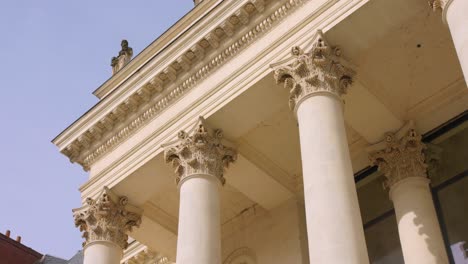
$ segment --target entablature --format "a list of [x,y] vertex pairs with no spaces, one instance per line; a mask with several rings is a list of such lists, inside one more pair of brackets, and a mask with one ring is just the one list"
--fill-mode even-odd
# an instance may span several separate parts
[[[137,71],[117,89],[106,97],[87,113],[53,141],[70,160],[79,164],[86,170],[99,158],[127,138],[193,87],[199,82],[234,56],[259,36],[267,31],[290,12],[309,0],[292,0],[276,2],[272,1],[248,0],[227,3],[222,5],[207,16],[203,22],[196,25],[184,36],[179,37],[175,43],[163,50],[161,55],[142,63],[143,67]],[[113,78],[117,79],[126,72],[125,68]],[[126,68],[134,67],[135,63],[131,62]],[[260,13],[269,13],[265,17]],[[140,55],[134,60],[139,60]]]
[[[292,44],[300,45],[310,42],[310,37],[319,28],[330,28],[330,24],[336,23],[336,18],[343,18],[359,5],[363,5],[366,1],[357,0],[346,2],[338,2],[334,0],[311,1],[305,0],[300,4],[292,5],[288,0],[286,4],[277,3],[264,11],[264,15],[270,13],[271,15],[262,16],[250,30],[242,32],[242,37],[227,48],[238,47],[231,53],[222,53],[213,59],[220,58],[220,62],[213,68],[201,68],[198,75],[199,81],[194,84],[197,88],[197,93],[190,93],[190,96],[183,96],[187,90],[178,89],[181,93],[172,92],[167,94],[172,99],[160,103],[165,111],[160,111],[158,103],[152,104],[148,109],[158,115],[157,119],[148,119],[141,121],[137,119],[133,119],[132,123],[142,122],[133,129],[138,130],[138,136],[133,136],[128,129],[123,131],[123,139],[131,138],[131,140],[114,141],[116,148],[104,149],[104,153],[112,150],[113,154],[96,160],[91,173],[91,180],[82,187],[83,196],[93,195],[94,186],[105,184],[112,187],[147,161],[161,153],[160,145],[173,139],[179,130],[189,128],[194,120],[200,116],[208,117],[256,83],[271,73],[270,64],[289,55]],[[220,67],[230,59],[235,60],[226,67]],[[288,26],[280,27],[273,27],[276,23]],[[207,70],[204,74],[203,69]]]

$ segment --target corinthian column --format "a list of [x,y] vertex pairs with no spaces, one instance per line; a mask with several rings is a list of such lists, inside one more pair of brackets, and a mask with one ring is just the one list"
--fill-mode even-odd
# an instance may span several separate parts
[[468,10],[468,0],[429,0],[430,5],[434,11],[441,11],[443,20],[449,27],[456,51],[464,74],[465,80],[468,80]]
[[222,144],[222,132],[218,130],[211,130],[205,123],[204,119],[200,117],[194,129],[189,133],[183,131],[179,132],[177,141],[164,146],[166,162],[170,162],[175,167],[176,181],[180,190],[179,224],[178,229],[177,254],[176,264],[221,264],[221,237],[219,188],[225,181],[223,176],[225,168],[237,158],[234,150]]
[[405,264],[449,264],[437,217],[433,202],[426,170],[425,158],[423,152],[425,146],[421,141],[421,136],[415,131],[411,121],[396,133],[386,133],[385,140],[369,148],[372,163],[378,166],[387,179],[385,184],[390,190],[389,194],[394,205],[398,226],[399,233]]
[[84,264],[120,264],[124,249],[129,245],[127,243],[128,237],[127,233],[131,231],[133,227],[137,227],[141,222],[141,210],[128,204],[128,197],[118,197],[111,191],[106,186],[96,201],[90,197],[86,201],[86,205],[80,208],[73,210],[75,222],[75,224],[83,233],[85,240],[83,244],[84,250]]
[[292,49],[292,58],[273,66],[277,83],[283,84],[290,92],[289,104],[298,118],[304,183],[304,193],[309,247],[310,263],[325,264],[341,263],[354,264],[362,264],[369,263],[355,184],[353,174],[344,123],[342,95],[351,83],[354,73],[340,58],[341,50],[330,46],[319,31],[314,38],[312,48],[307,53],[297,46]]

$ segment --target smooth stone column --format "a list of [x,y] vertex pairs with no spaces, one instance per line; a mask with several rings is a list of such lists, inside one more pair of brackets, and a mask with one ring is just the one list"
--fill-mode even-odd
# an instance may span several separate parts
[[73,210],[75,224],[83,233],[85,240],[83,244],[84,248],[84,264],[120,264],[123,254],[123,250],[127,248],[128,244],[128,237],[127,233],[131,231],[133,227],[139,226],[141,222],[141,216],[142,210],[129,204],[126,196],[119,197],[106,187],[104,189],[96,200],[92,198],[88,198],[86,202],[87,204],[80,208]]
[[448,24],[457,54],[464,74],[465,80],[468,80],[468,15],[468,1],[464,0],[430,0],[429,2],[434,10],[442,10],[442,15],[443,21]]
[[193,175],[182,180],[180,184],[180,198],[179,221],[177,252],[177,263],[192,263],[221,264],[221,234],[220,213],[219,190],[221,183],[219,179],[211,175]]
[[444,244],[429,185],[429,179],[421,177],[411,177],[400,181],[392,186],[390,190],[390,197],[393,202],[395,210],[398,225],[398,229],[404,257],[405,263],[410,264],[422,263],[435,264],[449,263]]
[[350,83],[354,72],[345,66],[340,58],[341,50],[330,47],[320,31],[314,38],[312,50],[307,53],[297,47],[293,48],[292,54],[294,58],[274,65],[275,71],[275,77],[278,83],[283,83],[290,92],[290,106],[296,112],[299,128],[304,184],[304,193],[308,239],[310,263],[323,264],[362,264],[369,263],[366,245],[348,146],[343,115],[343,102],[340,98]]
[[372,161],[384,174],[387,180],[386,185],[390,189],[389,194],[394,205],[398,226],[398,230],[404,258],[406,264],[449,264],[448,259],[433,201],[426,170],[425,160],[423,150],[425,146],[421,141],[421,136],[417,134],[411,122],[396,133],[387,133],[385,141],[370,147]]
[[119,264],[123,256],[123,252],[122,248],[118,245],[112,242],[106,241],[95,241],[88,244],[84,247],[84,259],[83,264],[93,264],[98,263]]
[[222,132],[218,130],[212,130],[205,124],[205,120],[201,116],[195,126],[190,133],[182,131],[178,134],[178,140],[174,142],[164,145],[166,162],[171,162],[176,169],[177,179],[180,189],[179,224],[177,246],[177,264],[221,264],[221,236],[219,187],[225,183],[223,175],[225,168],[237,158],[234,149],[222,145]]

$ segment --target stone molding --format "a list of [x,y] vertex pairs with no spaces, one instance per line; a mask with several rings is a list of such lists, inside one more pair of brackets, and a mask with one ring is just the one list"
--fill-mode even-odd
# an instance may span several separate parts
[[371,146],[367,149],[369,153],[370,161],[372,165],[377,165],[379,170],[383,173],[386,178],[384,185],[386,188],[390,188],[400,181],[412,177],[416,177],[427,178],[427,166],[425,162],[425,156],[423,151],[427,148],[421,140],[421,135],[416,132],[413,122],[407,122],[407,124],[395,133],[390,132],[385,134],[385,138],[383,141]]
[[213,176],[219,179],[224,186],[225,181],[224,176],[224,171],[230,164],[236,160],[237,154],[233,148],[225,146],[222,141],[223,135],[222,131],[218,129],[214,130],[207,125],[203,117],[200,117],[193,129],[188,133],[182,130],[178,134],[178,140],[162,146],[165,149],[164,154],[166,163],[171,163],[175,170],[177,185],[184,179],[194,175],[208,175]]
[[313,38],[312,44],[312,48],[307,52],[300,47],[293,47],[291,53],[292,57],[282,62],[272,65],[274,72],[274,78],[278,84],[283,84],[290,94],[289,103],[290,108],[296,112],[299,104],[306,98],[319,93],[326,93],[331,94],[339,98],[346,93],[347,89],[352,83],[355,73],[341,57],[341,49],[330,45],[321,31],[318,31]]
[[141,222],[141,216],[142,210],[128,204],[128,198],[124,196],[118,196],[112,192],[109,188],[104,187],[104,189],[96,200],[92,198],[87,198],[86,203],[83,207],[72,210],[75,222],[75,226],[80,228],[83,233],[83,238],[85,238],[84,247],[89,244],[95,241],[106,241],[114,243],[121,247],[122,249],[126,249],[128,245],[128,235],[127,233],[131,231],[133,227],[138,227]]
[[[61,151],[65,155],[70,158],[71,162],[80,164],[87,172],[91,165],[141,128],[203,80],[270,29],[290,13],[309,0],[288,0],[271,13],[245,33],[229,44],[230,36],[244,28],[254,19],[256,15],[263,12],[268,5],[272,5],[274,1],[251,0],[240,9],[235,12],[225,21],[186,51],[184,55],[178,58],[168,67],[164,69],[114,109]],[[192,65],[200,65],[195,72],[182,80],[178,77],[191,72]],[[205,65],[197,63],[205,60],[211,50],[213,54]],[[174,87],[168,91],[167,86]],[[227,48],[219,50],[221,46]],[[176,86],[171,85],[177,82]]]
[[176,264],[172,262],[166,257],[162,256],[156,252],[146,247],[145,248],[135,255],[123,263],[124,264]]

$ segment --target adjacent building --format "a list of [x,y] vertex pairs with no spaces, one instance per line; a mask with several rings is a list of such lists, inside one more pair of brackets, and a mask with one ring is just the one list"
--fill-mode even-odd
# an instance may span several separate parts
[[42,254],[26,246],[21,243],[21,238],[19,235],[15,240],[10,237],[11,233],[8,229],[5,234],[0,233],[0,264],[33,264],[42,257]]

